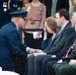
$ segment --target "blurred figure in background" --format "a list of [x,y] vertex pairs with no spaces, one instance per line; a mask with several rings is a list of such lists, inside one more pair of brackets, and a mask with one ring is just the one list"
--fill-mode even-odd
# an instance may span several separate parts
[[[24,28],[26,29],[30,29],[28,30],[33,29],[43,29],[43,24],[45,19],[46,13],[46,9],[45,5],[40,2],[38,1],[40,0],[32,0],[32,2],[26,4],[25,6],[25,10],[27,10],[28,11],[26,24],[25,24]],[[38,31],[25,31],[24,33],[25,37],[24,40],[26,45],[32,48],[41,49],[41,44],[43,39],[42,36],[42,31],[36,32]]]
[[21,10],[23,6],[23,0],[17,0],[18,10]]
[[25,10],[25,4],[32,2],[32,0],[23,0],[23,3],[22,10]]
[[69,7],[70,19],[72,15],[72,13],[76,11],[76,0],[69,0]]
[[[69,0],[40,0],[40,3],[41,1],[44,5],[45,4],[47,12],[46,13],[46,17],[53,16],[54,16],[56,11],[60,9],[65,8],[68,12],[69,10]],[[56,1],[55,3],[53,2]],[[54,6],[53,7],[53,5],[54,5]]]
[[0,0],[0,28],[5,24],[11,21],[9,13],[13,11],[16,11],[17,9],[17,0]]

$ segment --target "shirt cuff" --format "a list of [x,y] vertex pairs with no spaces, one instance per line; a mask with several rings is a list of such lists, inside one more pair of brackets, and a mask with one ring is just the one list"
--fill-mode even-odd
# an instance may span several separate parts
[[56,55],[52,55],[51,57],[56,57]]
[[27,47],[26,50],[26,52],[29,52],[30,47]]

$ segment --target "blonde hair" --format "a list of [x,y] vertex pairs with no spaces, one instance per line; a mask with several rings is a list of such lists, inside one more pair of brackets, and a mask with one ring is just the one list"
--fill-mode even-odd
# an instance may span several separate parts
[[49,17],[47,18],[46,18],[45,22],[46,22],[48,27],[50,27],[56,34],[56,32],[59,27],[57,26],[57,22],[56,22],[54,17]]

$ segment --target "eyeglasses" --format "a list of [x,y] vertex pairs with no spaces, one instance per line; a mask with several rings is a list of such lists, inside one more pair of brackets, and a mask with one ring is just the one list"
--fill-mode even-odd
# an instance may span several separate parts
[[27,20],[27,18],[25,17],[21,17],[25,20]]
[[25,17],[19,17],[24,19],[22,20],[27,20],[27,18]]

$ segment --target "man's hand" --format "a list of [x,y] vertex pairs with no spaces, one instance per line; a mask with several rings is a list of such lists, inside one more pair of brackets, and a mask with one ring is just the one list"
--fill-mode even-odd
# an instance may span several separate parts
[[29,51],[31,53],[44,53],[42,50],[38,49],[36,49],[30,48]]
[[36,48],[35,53],[44,53],[42,50],[38,49],[37,50]]
[[37,49],[29,48],[29,52],[31,53],[35,53],[35,50]]
[[76,64],[76,60],[72,59],[71,59],[69,63],[69,65],[73,65]]
[[71,2],[71,3],[76,10],[76,2],[75,4],[74,0],[70,0]]

